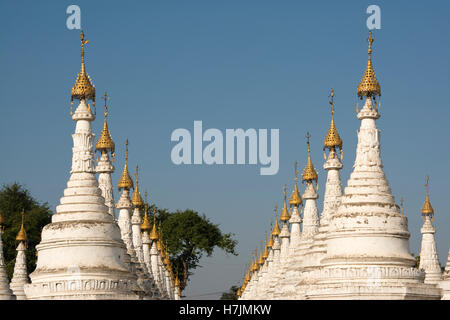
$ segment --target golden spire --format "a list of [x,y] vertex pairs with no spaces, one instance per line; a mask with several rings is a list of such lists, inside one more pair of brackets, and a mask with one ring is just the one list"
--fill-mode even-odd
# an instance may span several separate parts
[[158,235],[156,223],[156,208],[154,208],[153,213],[153,226],[152,230],[150,234],[150,240],[158,240]]
[[302,199],[299,193],[298,187],[297,184],[298,177],[297,176],[299,172],[297,170],[297,162],[296,160],[294,164],[295,170],[295,179],[294,190],[289,201],[289,205],[292,206],[297,206],[297,207],[302,204]]
[[281,231],[280,230],[278,222],[277,205],[275,205],[275,209],[274,210],[276,215],[275,224],[272,230],[272,231],[271,235],[274,236],[279,236]]
[[162,252],[161,242],[158,238],[156,241],[158,242],[156,242],[157,248],[157,249],[160,253],[162,257],[162,255],[161,250]]
[[[267,246],[268,248],[272,248],[274,244],[273,240],[272,233],[271,234],[269,237],[269,241],[267,242]],[[273,229],[273,227],[272,221],[271,219],[270,227],[271,233]]]
[[280,220],[284,222],[288,221],[290,219],[290,215],[288,210],[287,207],[286,189],[286,185],[284,185],[283,193],[284,195],[284,206],[282,210],[282,212],[280,216]]
[[164,255],[162,241],[163,237],[162,239],[161,222],[160,220],[159,222],[158,230],[157,237],[158,235],[157,244],[157,248],[161,255],[162,256]]
[[136,187],[133,194],[132,198],[132,202],[134,206],[138,208],[142,208],[144,206],[144,202],[143,201],[138,188],[138,165],[136,165],[136,172],[134,173],[136,180]]
[[368,41],[369,45],[368,50],[368,61],[367,66],[365,72],[357,89],[357,95],[362,99],[364,96],[369,97],[381,96],[381,90],[380,85],[377,80],[375,74],[372,64],[371,58],[372,50],[372,44],[374,40],[372,36],[372,32],[370,30]]
[[81,69],[80,73],[78,73],[76,81],[74,86],[71,90],[71,106],[74,99],[83,100],[91,99],[95,108],[95,87],[92,82],[92,80],[85,70],[84,51],[84,46],[90,41],[84,39],[84,34],[82,30],[80,34],[81,46]]
[[170,268],[170,264],[169,253],[167,243],[166,241],[165,250],[165,263],[168,268]]
[[163,261],[165,257],[165,251],[164,244],[160,238],[158,241],[160,244],[160,249],[159,249],[162,259]]
[[261,266],[264,264],[263,251],[263,241],[260,242],[261,248],[259,258],[257,263]]
[[119,191],[122,189],[128,190],[132,188],[133,188],[133,182],[129,174],[127,165],[128,155],[128,140],[127,138],[125,145],[126,143],[126,152],[125,165],[120,179],[118,183],[118,189]]
[[[329,148],[330,154],[334,157],[335,152],[337,147],[338,148],[340,149],[341,159],[343,158],[342,146],[343,144],[342,140],[339,135],[335,126],[334,117],[334,91],[332,88],[329,97],[331,97],[330,103],[331,107],[331,122],[330,127],[324,141],[324,150],[325,152],[325,148]],[[324,155],[325,159],[326,159],[325,153]]]
[[158,238],[162,240],[163,239],[162,234],[162,230],[161,221],[159,221],[158,228]]
[[302,177],[302,181],[307,181],[311,182],[314,180],[315,180],[317,184],[318,178],[318,176],[316,171],[312,163],[310,153],[310,143],[309,141],[310,135],[308,131],[306,136],[307,140],[308,152],[308,157],[307,164],[304,170]]
[[262,256],[265,261],[267,259],[269,254],[268,251],[268,245],[267,234],[267,230],[265,233],[265,240],[266,244],[264,248],[264,251]]
[[104,95],[105,104],[104,109],[105,107],[104,114],[104,124],[100,137],[97,142],[96,145],[96,151],[99,150],[103,152],[111,151],[113,160],[114,162],[115,156],[115,144],[112,139],[111,135],[108,128],[107,121],[107,96],[106,91]]
[[26,232],[24,228],[24,211],[23,209],[21,213],[22,217],[22,220],[21,227],[16,237],[17,242],[18,241],[22,241],[24,242],[26,247],[27,247],[27,236]]
[[430,215],[430,216],[434,214],[434,210],[429,199],[429,178],[427,175],[426,180],[426,185],[425,183],[426,189],[426,199],[422,209],[422,215]]
[[144,211],[144,215],[143,222],[140,227],[142,232],[148,232],[150,229],[151,231],[151,225],[148,219],[147,210],[148,212],[147,196],[147,192],[145,192],[145,200]]
[[251,269],[252,272],[256,272],[258,270],[257,255],[257,249],[255,249],[255,253],[254,253],[252,258],[253,262]]

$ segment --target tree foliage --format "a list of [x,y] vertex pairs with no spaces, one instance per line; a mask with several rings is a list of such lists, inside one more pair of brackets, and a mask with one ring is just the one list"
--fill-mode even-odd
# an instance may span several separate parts
[[208,257],[212,255],[215,248],[221,249],[228,254],[237,255],[235,248],[238,242],[232,238],[233,234],[229,233],[222,233],[218,225],[212,223],[205,215],[201,215],[197,212],[189,209],[182,211],[178,211],[171,213],[164,209],[158,209],[158,216],[157,220],[161,221],[162,226],[163,242],[168,244],[170,259],[174,272],[179,275],[180,283],[180,289],[183,290],[186,286],[192,271],[198,267],[200,259],[206,254]]
[[20,229],[22,220],[21,213],[23,209],[25,213],[24,223],[24,227],[26,231],[28,240],[28,248],[26,251],[27,269],[30,274],[35,268],[37,259],[35,246],[41,241],[41,229],[50,222],[52,213],[47,203],[39,204],[22,185],[15,183],[7,185],[3,185],[0,191],[0,211],[3,217],[5,225],[5,230],[2,237],[6,269],[9,278],[11,279],[13,273],[16,255],[17,253],[16,248],[18,244],[15,239]]
[[229,290],[228,292],[223,292],[221,297],[220,300],[238,300],[237,293],[239,287],[237,286],[232,286]]

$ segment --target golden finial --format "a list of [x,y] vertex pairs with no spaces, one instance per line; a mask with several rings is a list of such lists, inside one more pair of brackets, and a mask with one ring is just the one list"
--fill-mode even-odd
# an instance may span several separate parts
[[152,229],[149,221],[148,218],[148,213],[147,215],[148,210],[147,193],[147,191],[145,191],[145,198],[144,211],[144,215],[143,222],[141,225],[141,231],[146,232],[147,232]]
[[294,190],[289,201],[289,205],[292,206],[297,206],[297,207],[302,204],[302,199],[299,192],[297,184],[298,177],[297,176],[299,172],[297,170],[297,166],[298,164],[296,160],[294,164],[295,169],[294,173],[295,177]]
[[268,257],[268,246],[267,231],[265,233],[265,243],[266,243],[264,247],[263,258],[265,261]]
[[264,264],[263,251],[263,241],[260,242],[261,248],[259,258],[257,263],[261,266]]
[[118,183],[118,189],[119,191],[122,189],[128,190],[132,188],[133,188],[133,182],[129,174],[127,165],[128,157],[128,139],[127,139],[125,144],[126,146],[125,165],[120,179]]
[[264,263],[263,252],[264,248],[263,250],[264,246],[263,248],[263,242],[261,239],[260,244],[260,253],[259,257],[258,262],[259,265],[263,265]]
[[84,39],[84,34],[82,30],[80,34],[81,46],[81,69],[80,73],[78,73],[76,81],[74,86],[71,90],[71,114],[72,112],[73,99],[84,100],[91,99],[95,108],[95,87],[92,82],[92,80],[85,70],[84,51],[84,46],[90,41]]
[[275,208],[274,210],[276,215],[275,224],[272,230],[272,231],[271,235],[274,236],[279,236],[281,231],[280,230],[278,222],[277,204],[275,204]]
[[311,182],[315,180],[317,185],[318,180],[318,176],[316,171],[313,165],[311,160],[310,149],[310,144],[309,140],[311,136],[310,135],[308,131],[306,137],[307,138],[307,142],[308,156],[307,164],[304,170],[302,177],[302,182],[306,181]]
[[372,36],[372,32],[370,30],[368,41],[369,45],[368,52],[368,62],[367,67],[359,85],[357,89],[357,94],[361,99],[365,96],[368,97],[372,97],[381,96],[381,90],[380,85],[377,80],[375,74],[372,64],[371,58],[372,50],[372,44],[374,40]]
[[150,240],[158,240],[158,235],[156,223],[156,208],[154,208],[153,213],[153,226],[152,230],[150,234]]
[[284,206],[282,210],[282,212],[280,216],[280,220],[284,222],[288,221],[290,219],[290,215],[288,210],[287,207],[286,189],[286,185],[285,184],[283,189],[284,201]]
[[111,135],[108,128],[107,121],[107,96],[106,91],[104,95],[105,104],[104,109],[105,107],[104,116],[104,125],[99,139],[96,144],[96,151],[99,150],[103,153],[104,152],[111,151],[112,155],[112,159],[114,162],[115,158],[115,144],[112,139]]
[[21,227],[16,237],[17,242],[18,241],[22,241],[24,242],[26,247],[27,247],[27,236],[26,232],[24,228],[24,210],[23,208],[21,213],[22,217],[22,220]]
[[259,268],[258,261],[257,253],[257,249],[256,248],[253,255],[253,259],[252,272],[256,272]]
[[138,165],[136,165],[136,170],[134,174],[135,176],[136,181],[135,186],[136,184],[132,198],[132,202],[134,206],[138,208],[142,208],[144,205],[144,203],[140,194],[138,187]]
[[430,216],[434,214],[434,210],[432,207],[429,197],[429,176],[427,176],[426,179],[426,185],[425,183],[426,189],[426,199],[422,209],[422,215],[430,215]]
[[334,117],[334,91],[332,88],[329,97],[330,97],[331,113],[331,122],[330,127],[324,141],[324,156],[326,160],[326,158],[325,149],[328,148],[330,152],[330,157],[334,157],[335,155],[336,148],[340,148],[341,159],[343,158],[342,145],[343,145],[342,140],[339,135],[335,126]]
[[[272,232],[269,237],[269,241],[267,242],[267,246],[268,248],[272,248],[274,244],[272,234]],[[273,229],[273,225],[272,220],[271,218],[270,227],[270,228],[271,233]],[[267,236],[267,231],[266,234]]]

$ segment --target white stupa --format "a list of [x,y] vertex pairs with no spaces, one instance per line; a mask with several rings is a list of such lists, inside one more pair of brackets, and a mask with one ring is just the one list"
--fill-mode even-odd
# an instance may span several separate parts
[[0,300],[14,300],[15,298],[10,288],[9,284],[9,280],[6,272],[3,251],[3,244],[2,237],[4,230],[4,221],[2,215],[0,211]]
[[41,243],[36,246],[38,253],[37,268],[30,274],[31,284],[23,286],[28,299],[137,299],[136,286],[136,278],[129,270],[124,261],[126,250],[118,227],[109,211],[95,175],[93,147],[94,143],[94,135],[91,130],[91,123],[96,117],[87,101],[92,100],[95,107],[95,89],[90,78],[85,70],[84,55],[84,47],[88,42],[81,31],[81,70],[72,91],[72,100],[77,99],[81,101],[71,118],[77,123],[73,137],[73,151],[71,175],[66,188],[50,224],[46,225],[42,230]]
[[442,277],[442,273],[438,258],[435,239],[434,235],[436,231],[432,223],[434,216],[434,210],[432,207],[431,202],[429,198],[428,185],[428,178],[427,176],[426,187],[427,191],[426,198],[424,205],[422,209],[422,213],[424,220],[424,224],[421,229],[422,237],[419,268],[420,269],[425,271],[425,283],[431,283],[435,284],[441,281]]
[[[144,251],[142,231],[142,220],[140,210],[143,209],[147,211],[148,207],[146,198],[145,204],[143,201],[139,191],[139,185],[138,166],[136,166],[136,170],[135,174],[136,180],[136,187],[133,194],[132,199],[132,203],[134,207],[133,213],[131,219],[131,223],[133,246],[136,253],[136,257],[139,270],[142,272],[142,277],[146,279],[146,287],[149,292],[149,297],[153,299],[160,299],[159,291],[154,280],[151,272],[148,268],[144,258]],[[145,192],[145,196],[147,199],[147,192]],[[147,213],[145,211],[145,216]]]
[[105,199],[105,203],[108,208],[108,212],[115,218],[115,204],[114,200],[112,178],[111,176],[115,169],[109,157],[109,152],[111,152],[112,158],[114,162],[115,156],[115,144],[111,136],[110,132],[108,128],[107,119],[108,112],[107,111],[107,95],[105,91],[104,98],[105,102],[104,111],[104,125],[99,138],[96,144],[95,150],[100,152],[100,160],[97,165],[96,170],[98,177],[99,187],[102,191],[102,195]]
[[448,255],[446,264],[445,269],[442,276],[442,280],[440,281],[438,285],[442,290],[442,300],[450,300],[450,249]]
[[17,300],[26,300],[26,296],[24,290],[24,285],[29,283],[26,262],[26,258],[25,253],[28,245],[27,242],[28,242],[26,232],[24,226],[24,211],[22,211],[22,222],[21,227],[17,235],[16,240],[19,243],[17,247],[17,254],[13,274],[13,276],[11,280],[10,287]]

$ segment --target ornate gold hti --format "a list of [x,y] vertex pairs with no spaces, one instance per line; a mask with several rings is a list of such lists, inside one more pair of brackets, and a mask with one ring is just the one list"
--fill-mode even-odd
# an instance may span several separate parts
[[114,143],[109,130],[108,128],[107,119],[107,95],[105,91],[104,98],[105,102],[104,111],[104,125],[102,131],[98,140],[96,144],[96,151],[98,150],[102,152],[106,152],[110,151],[112,155],[112,159],[114,162],[115,158],[115,143]]
[[126,146],[126,150],[125,165],[120,179],[119,180],[118,184],[118,188],[119,192],[122,188],[123,189],[129,190],[134,187],[133,182],[129,174],[127,165],[128,155],[128,139],[127,139],[125,144]]
[[331,122],[330,127],[324,141],[324,158],[326,159],[325,149],[328,148],[330,152],[330,157],[334,157],[335,155],[336,148],[340,148],[341,160],[343,159],[343,153],[342,148],[343,144],[342,139],[341,139],[335,126],[334,117],[334,91],[332,88],[329,97],[330,97],[331,113]]
[[308,131],[306,137],[307,138],[307,142],[308,156],[307,164],[303,172],[302,179],[303,182],[311,182],[315,180],[317,184],[318,180],[318,175],[314,167],[311,159],[310,144],[309,140],[311,136],[310,135]]
[[369,45],[368,48],[368,61],[366,69],[364,74],[357,89],[357,94],[361,99],[364,97],[370,97],[381,96],[381,90],[380,85],[377,80],[375,74],[372,64],[371,58],[372,50],[372,44],[374,40],[372,36],[372,32],[370,30],[368,40]]
[[426,199],[422,209],[422,215],[428,215],[432,216],[434,214],[434,210],[431,204],[429,197],[429,178],[427,175],[426,180],[426,185],[425,183],[426,189]]
[[295,181],[294,186],[294,190],[289,201],[289,205],[298,207],[299,206],[302,204],[302,199],[299,192],[297,184],[298,176],[297,178],[299,171],[298,173],[297,166],[298,165],[297,161],[295,161],[294,166],[295,171],[294,172],[295,177],[294,179]]
[[79,74],[78,72],[77,78],[75,84],[71,90],[71,114],[72,112],[73,99],[86,100],[91,99],[95,108],[95,87],[93,84],[92,80],[86,71],[84,57],[84,47],[90,40],[85,40],[83,30],[80,34],[81,48],[81,70]]

